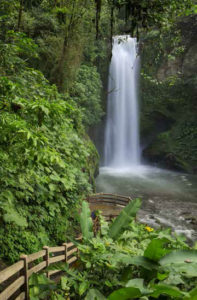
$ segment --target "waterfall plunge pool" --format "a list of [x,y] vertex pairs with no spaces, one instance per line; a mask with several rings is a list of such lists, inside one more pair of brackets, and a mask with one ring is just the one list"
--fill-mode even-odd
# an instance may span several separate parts
[[143,200],[141,209],[138,214],[138,219],[143,223],[148,224],[154,228],[163,227],[170,227],[179,234],[184,234],[188,239],[193,241],[197,239],[197,184],[197,176],[193,175],[179,173],[148,166],[139,165],[131,168],[116,168],[104,167],[100,168],[100,173],[96,180],[97,192],[112,193],[125,195],[134,198],[140,198]]

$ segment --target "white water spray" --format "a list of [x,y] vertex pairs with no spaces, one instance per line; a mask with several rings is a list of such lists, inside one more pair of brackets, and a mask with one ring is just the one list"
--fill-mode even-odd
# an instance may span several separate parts
[[105,147],[104,151],[105,165],[116,168],[122,168],[135,166],[140,164],[139,133],[139,129],[137,91],[138,80],[139,60],[137,53],[137,40],[128,36],[118,36],[113,39],[112,61],[111,59],[109,74],[108,100],[107,115],[107,122],[105,136]]

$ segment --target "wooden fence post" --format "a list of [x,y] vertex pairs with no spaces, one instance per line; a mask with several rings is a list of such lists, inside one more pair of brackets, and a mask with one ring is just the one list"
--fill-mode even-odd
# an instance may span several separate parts
[[[46,269],[49,265],[49,247],[48,246],[44,246],[43,248],[46,252],[45,257],[44,255],[44,259],[46,262]],[[47,278],[50,278],[49,272],[46,273]]]
[[65,261],[67,264],[67,243],[63,243],[63,245],[65,248]]
[[[83,236],[81,235],[75,239],[77,240],[75,241],[82,241],[83,240]],[[80,252],[78,246],[77,249],[77,257],[79,260]]]
[[25,278],[24,288],[25,294],[25,300],[28,300],[29,298],[29,293],[28,278],[28,256],[26,255],[22,255],[21,254],[20,259],[24,261],[24,265],[23,274]]

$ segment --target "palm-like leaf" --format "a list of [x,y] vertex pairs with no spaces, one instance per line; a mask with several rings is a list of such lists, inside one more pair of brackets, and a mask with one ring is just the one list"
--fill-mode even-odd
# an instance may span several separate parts
[[119,235],[124,228],[126,228],[131,221],[133,216],[134,217],[135,217],[137,212],[139,209],[141,205],[141,201],[140,199],[136,199],[132,201],[121,211],[121,212],[119,215],[111,225],[109,229],[109,236],[114,239],[118,238]]

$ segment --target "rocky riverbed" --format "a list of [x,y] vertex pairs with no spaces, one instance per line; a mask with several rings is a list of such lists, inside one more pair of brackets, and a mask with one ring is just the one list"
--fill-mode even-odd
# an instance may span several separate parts
[[100,174],[97,178],[96,182],[97,186],[97,192],[115,193],[129,196],[133,198],[140,197],[143,201],[142,207],[138,215],[139,220],[156,228],[159,227],[170,227],[178,234],[184,234],[190,242],[197,240],[197,176],[193,176],[186,174],[178,173],[145,166],[140,166],[132,169],[116,170],[118,169],[102,168],[100,170]]

